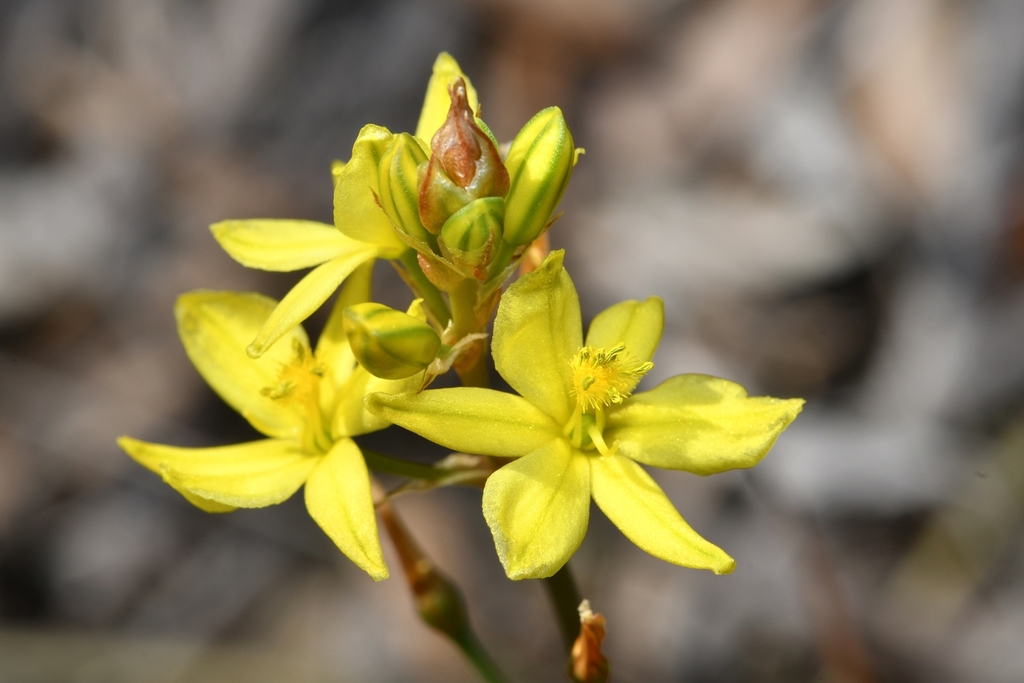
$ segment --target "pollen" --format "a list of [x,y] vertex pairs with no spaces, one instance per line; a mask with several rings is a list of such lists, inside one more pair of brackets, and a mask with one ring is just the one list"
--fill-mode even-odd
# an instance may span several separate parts
[[324,373],[323,368],[318,365],[315,358],[297,339],[293,341],[293,357],[291,361],[281,365],[277,384],[262,389],[261,394],[271,399],[293,401],[304,403],[312,401],[314,405],[319,395],[319,382]]
[[585,412],[620,403],[629,396],[641,377],[654,367],[652,363],[637,361],[626,351],[623,343],[610,349],[606,349],[584,346],[570,361],[573,374],[573,382],[572,391],[581,409]]

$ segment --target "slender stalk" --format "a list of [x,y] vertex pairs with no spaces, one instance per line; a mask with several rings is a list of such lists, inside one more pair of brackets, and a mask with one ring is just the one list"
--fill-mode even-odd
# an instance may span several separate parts
[[451,471],[437,468],[427,465],[395,459],[372,450],[361,448],[363,455],[368,467],[378,472],[409,478],[432,481],[451,476]]
[[501,240],[499,244],[498,249],[493,260],[488,268],[488,282],[499,276],[510,264],[516,248]]
[[545,585],[556,614],[566,651],[571,653],[573,645],[580,633],[580,618],[578,609],[581,602],[581,596],[568,563],[552,576],[544,579]]
[[508,678],[501,673],[496,664],[484,648],[472,629],[461,593],[453,581],[439,571],[418,545],[390,503],[382,502],[377,507],[384,526],[392,540],[399,557],[419,615],[426,624],[448,638],[461,650],[483,679],[489,683],[508,683]]
[[[476,280],[467,278],[449,293],[452,310],[453,331],[456,340],[467,335],[482,332],[486,325],[480,322],[476,312],[478,300],[479,286]],[[455,368],[464,386],[490,388],[490,382],[487,363],[486,341],[477,342],[481,347],[478,354],[471,364],[461,366],[457,363]]]
[[472,631],[468,630],[463,634],[453,640],[477,670],[481,677],[489,683],[509,683],[509,679],[502,673],[488,653],[483,647]]
[[404,267],[415,292],[421,296],[442,329],[446,326],[451,318],[451,314],[442,294],[433,283],[429,281],[420,267],[417,257],[417,252],[408,248],[399,258]]

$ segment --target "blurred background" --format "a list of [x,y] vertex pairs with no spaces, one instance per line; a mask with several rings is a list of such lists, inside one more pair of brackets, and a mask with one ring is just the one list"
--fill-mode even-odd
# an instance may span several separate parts
[[[301,276],[245,270],[218,249],[207,225],[226,218],[291,216],[331,222],[330,160],[347,158],[358,129],[367,121],[412,131],[434,56],[452,52],[480,90],[484,117],[505,141],[538,109],[556,103],[565,111],[583,156],[550,239],[566,256],[588,317],[620,299],[662,295],[669,325],[648,384],[680,372],[704,372],[738,380],[756,394],[808,398],[806,410],[757,469],[706,478],[661,470],[654,474],[694,528],[738,559],[734,575],[718,577],[661,563],[629,543],[595,509],[588,538],[572,563],[583,592],[608,620],[607,652],[615,681],[752,682],[1018,682],[1024,679],[1024,49],[1024,3],[1012,0],[5,0],[0,3],[0,681],[353,681],[474,681],[474,674],[449,645],[418,622],[391,546],[383,540],[394,578],[377,585],[345,559],[307,516],[300,496],[274,508],[213,516],[199,512],[115,447],[119,434],[182,445],[227,444],[256,434],[206,387],[179,347],[171,312],[176,295],[195,288],[249,289],[280,296]],[[505,580],[472,488],[401,497],[395,504],[426,550],[464,588],[478,632],[503,666],[519,681],[563,681],[561,643],[541,583]],[[388,303],[409,299],[387,264],[378,265],[378,293]],[[389,445],[426,462],[440,454],[390,429]]]

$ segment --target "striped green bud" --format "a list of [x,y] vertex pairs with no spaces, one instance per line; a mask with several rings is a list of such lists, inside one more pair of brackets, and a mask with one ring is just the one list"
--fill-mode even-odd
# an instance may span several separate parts
[[418,203],[418,166],[428,161],[429,156],[414,136],[407,133],[397,134],[389,148],[381,158],[378,166],[379,176],[380,202],[386,214],[397,229],[429,245],[433,241],[420,221]]
[[505,200],[500,197],[490,197],[475,200],[451,216],[443,225],[440,236],[441,249],[448,260],[467,275],[484,279],[486,275],[486,268],[493,259],[501,238],[505,207]]
[[512,142],[505,163],[510,176],[510,188],[506,198],[504,240],[513,247],[529,244],[545,230],[555,209],[560,201],[570,178],[576,155],[572,137],[559,107],[551,107],[541,111],[528,122]]
[[400,379],[412,376],[426,368],[436,357],[441,345],[439,336],[430,325],[420,319],[380,304],[369,302],[351,306],[344,310],[343,327],[354,355],[360,364],[371,374],[384,379]]

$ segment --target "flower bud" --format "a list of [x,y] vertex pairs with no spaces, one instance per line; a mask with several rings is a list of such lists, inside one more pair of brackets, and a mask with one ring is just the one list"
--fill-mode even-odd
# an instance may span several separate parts
[[435,358],[440,348],[440,338],[431,326],[422,320],[380,304],[370,302],[353,305],[345,309],[343,327],[354,355],[361,365],[372,374],[383,379],[400,379],[412,376],[427,367]]
[[570,678],[577,683],[604,683],[608,680],[609,668],[608,662],[601,650],[605,634],[606,621],[603,615],[592,611],[588,600],[583,600],[578,609],[580,615],[581,627],[580,634],[571,649],[569,670]]
[[516,247],[530,243],[544,231],[567,186],[575,161],[576,153],[571,134],[559,107],[551,107],[541,111],[528,122],[512,142],[505,163],[510,176],[510,188],[506,198],[504,241]]
[[383,209],[395,227],[402,232],[428,244],[434,242],[420,222],[418,204],[418,166],[428,161],[428,154],[414,137],[406,132],[395,136],[394,141],[379,161],[379,200]]
[[450,216],[473,200],[485,197],[504,197],[509,187],[509,175],[492,140],[478,125],[468,102],[465,81],[458,77],[449,87],[451,103],[447,119],[434,135],[431,144],[432,154],[428,164],[422,168],[419,183],[419,214],[425,229],[436,235]]
[[466,274],[482,280],[486,277],[486,268],[490,263],[501,240],[505,203],[502,197],[488,197],[473,201],[452,215],[444,224],[441,231],[439,243],[444,254],[449,261]]

